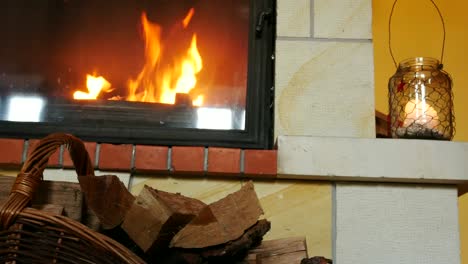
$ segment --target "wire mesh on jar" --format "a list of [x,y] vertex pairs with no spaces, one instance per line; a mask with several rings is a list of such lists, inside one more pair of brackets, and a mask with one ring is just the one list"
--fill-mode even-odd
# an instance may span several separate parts
[[393,138],[409,138],[426,139],[449,140],[453,138],[455,130],[454,125],[452,84],[451,78],[446,72],[442,70],[442,66],[437,59],[422,57],[418,57],[405,60],[400,63],[396,73],[389,79],[389,100],[390,122],[390,131]]

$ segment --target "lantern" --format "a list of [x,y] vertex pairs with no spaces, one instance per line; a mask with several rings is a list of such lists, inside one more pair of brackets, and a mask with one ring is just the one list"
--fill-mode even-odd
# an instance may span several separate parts
[[389,100],[390,122],[391,136],[394,138],[410,138],[427,139],[452,140],[454,133],[454,124],[452,85],[452,81],[449,75],[443,70],[441,65],[437,59],[422,57],[418,57],[405,60],[400,63],[396,72],[389,80]]
[[[453,138],[455,130],[454,125],[452,80],[448,73],[443,70],[443,64],[436,59],[427,57],[417,57],[404,60],[397,65],[393,53],[391,45],[391,22],[394,9],[398,0],[395,0],[390,14],[389,23],[389,50],[392,58],[397,69],[396,73],[390,78],[388,86],[389,92],[389,127],[392,138],[428,139],[449,140]],[[445,44],[445,25],[442,14],[433,0],[429,0],[433,5],[437,11],[441,20],[443,28],[443,37],[441,59],[443,59]]]

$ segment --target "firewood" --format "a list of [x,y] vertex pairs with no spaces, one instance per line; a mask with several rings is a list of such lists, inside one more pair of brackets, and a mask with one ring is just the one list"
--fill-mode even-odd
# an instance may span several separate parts
[[62,215],[63,213],[64,207],[60,205],[48,204],[44,204],[42,205],[33,205],[32,207],[39,210],[50,213],[56,215]]
[[134,202],[127,214],[123,223],[122,227],[127,233],[142,250],[151,254],[155,254],[154,250],[164,249],[168,247],[169,243],[175,234],[195,217],[202,209],[207,207],[207,205],[198,200],[180,195],[152,189],[146,185]]
[[[63,215],[68,217],[77,221],[82,221],[83,195],[80,186],[76,183],[52,181],[42,181],[32,200],[32,205],[38,205],[51,204],[58,205],[63,207]],[[7,199],[11,189],[15,180],[15,177],[5,176],[0,176],[0,199],[1,203]]]
[[324,258],[325,257],[313,257],[309,259],[304,259],[299,263],[302,264],[331,264],[333,263],[332,260]]
[[263,237],[270,229],[271,225],[269,221],[263,219],[260,220],[250,228],[239,238],[233,241],[223,244],[211,247],[199,249],[192,249],[172,248],[166,251],[167,254],[163,256],[156,256],[149,260],[150,263],[156,262],[159,263],[178,263],[191,264],[208,263],[239,264],[243,263],[247,264],[248,262],[244,260],[247,253],[252,247],[257,245],[262,241]]
[[246,259],[249,264],[268,263],[300,263],[301,259],[307,258],[307,250],[306,241],[304,237],[291,237],[293,238],[288,238],[264,241],[257,247],[249,251],[249,253]]
[[244,256],[248,253],[251,248],[259,244],[262,240],[264,235],[270,230],[271,226],[270,222],[264,219],[260,220],[250,228],[239,238],[233,241],[229,241],[228,243],[217,246],[212,247],[203,250],[200,254],[202,257],[207,259],[214,258],[228,258],[232,259]]
[[125,215],[133,203],[135,199],[122,182],[115,175],[107,175],[103,176],[82,176],[78,177],[82,192],[84,193],[86,204],[94,212],[101,222],[102,228],[107,229],[111,229],[120,225],[123,221]]
[[246,230],[255,224],[263,213],[263,211],[261,207],[252,182],[247,182],[240,190],[225,197],[218,201],[211,204],[207,207],[203,208],[197,216],[179,232],[175,235],[170,244],[170,247],[185,248],[203,248],[223,244],[230,241],[235,240],[242,236]]

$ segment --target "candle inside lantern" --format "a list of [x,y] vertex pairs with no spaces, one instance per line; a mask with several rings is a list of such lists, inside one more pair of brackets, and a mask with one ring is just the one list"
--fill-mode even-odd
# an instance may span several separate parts
[[439,118],[437,114],[437,111],[424,100],[412,99],[406,104],[405,109],[406,117],[403,124],[403,127],[408,128],[415,125],[419,127],[423,126],[427,129],[431,130],[438,126],[439,122]]

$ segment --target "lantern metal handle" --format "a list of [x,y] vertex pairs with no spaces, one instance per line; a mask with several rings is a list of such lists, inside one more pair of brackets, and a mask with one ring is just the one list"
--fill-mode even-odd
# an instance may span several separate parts
[[[440,62],[440,67],[442,67],[445,47],[446,33],[445,23],[442,14],[440,10],[434,1],[435,0],[428,0],[432,3],[436,10],[441,20],[443,31],[443,35],[442,48]],[[397,4],[398,0],[395,0],[392,6],[392,8],[390,14],[388,28],[389,36],[388,43],[390,54],[394,63],[396,68],[398,68],[398,65],[395,59],[393,51],[391,45],[391,26],[392,18],[396,4]]]

